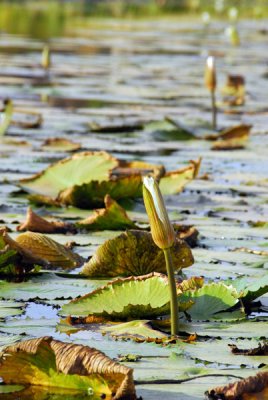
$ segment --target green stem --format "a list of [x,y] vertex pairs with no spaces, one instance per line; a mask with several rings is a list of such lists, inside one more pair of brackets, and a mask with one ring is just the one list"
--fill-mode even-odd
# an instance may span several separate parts
[[164,255],[165,257],[166,267],[168,275],[168,279],[170,291],[170,300],[171,320],[171,335],[174,336],[178,334],[179,323],[178,320],[178,303],[176,285],[172,260],[171,255],[170,248],[166,249],[163,249]]
[[212,108],[212,126],[215,131],[217,128],[217,110],[216,103],[215,90],[211,90],[211,94]]

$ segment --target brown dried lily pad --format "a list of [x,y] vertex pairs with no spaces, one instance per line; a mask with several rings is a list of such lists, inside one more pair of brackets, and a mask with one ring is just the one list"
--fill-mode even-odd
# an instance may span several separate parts
[[262,356],[268,356],[268,344],[267,342],[262,344],[260,342],[258,346],[258,347],[250,349],[240,349],[234,344],[228,344],[229,348],[230,348],[232,353],[238,355],[257,356],[255,355]]
[[268,371],[264,372],[261,372],[254,376],[251,376],[245,379],[229,384],[225,386],[217,387],[206,392],[207,398],[210,400],[237,400],[250,399],[250,397],[245,397],[249,394],[258,393],[262,392],[265,393],[262,398],[265,399],[268,393]]
[[27,211],[26,221],[21,224],[17,227],[17,231],[28,231],[42,233],[58,233],[75,232],[75,228],[74,225],[66,223],[62,221],[49,221],[39,216],[29,207]]
[[106,209],[101,209],[95,210],[93,215],[81,221],[77,222],[76,226],[88,230],[121,230],[126,229],[135,228],[135,224],[128,216],[125,210],[114,200],[107,194],[104,199]]
[[112,360],[103,353],[93,348],[86,346],[63,342],[55,340],[51,337],[42,337],[37,339],[27,340],[6,348],[0,360],[0,374],[5,384],[18,384],[38,386],[53,388],[62,388],[77,392],[79,394],[97,395],[101,398],[105,398],[115,400],[135,400],[136,396],[133,378],[133,370],[126,366],[118,363]]
[[33,232],[28,231],[28,232],[23,233],[17,237],[16,241],[23,249],[28,251],[35,256],[38,256],[52,266],[56,267],[69,268],[74,268],[80,266],[83,262],[83,258],[73,252],[61,244],[55,241],[49,237],[39,233]]
[[[163,251],[154,244],[151,233],[143,231],[130,230],[112,239],[108,240],[98,248],[93,257],[83,266],[82,273],[91,277],[105,277],[126,276],[137,276],[147,274],[151,272],[155,272],[166,273],[165,261]],[[184,241],[177,239],[171,250],[175,271],[192,265],[194,261],[190,248]]]
[[14,109],[14,112],[12,117],[11,124],[25,129],[30,128],[36,128],[40,127],[43,121],[42,114],[32,111],[16,109]]
[[220,134],[209,138],[218,140],[215,143],[211,148],[213,150],[230,150],[243,149],[247,143],[248,142],[251,126],[252,125],[248,125],[242,124],[227,129],[221,132]]

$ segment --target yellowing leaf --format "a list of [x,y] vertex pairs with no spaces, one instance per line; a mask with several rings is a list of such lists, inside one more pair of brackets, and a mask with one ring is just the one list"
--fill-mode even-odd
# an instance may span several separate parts
[[116,363],[103,353],[93,348],[87,346],[77,345],[70,343],[66,343],[54,340],[50,337],[41,337],[41,338],[25,341],[6,348],[4,354],[0,360],[0,375],[6,384],[14,384],[32,385],[48,387],[63,388],[93,395],[97,395],[101,398],[114,399],[127,399],[132,400],[136,399],[135,389],[133,381],[133,370],[121,364]]
[[81,144],[73,142],[73,141],[63,138],[50,138],[46,140],[45,141],[41,146],[42,150],[48,151],[67,152],[71,152],[79,150],[81,148]]
[[46,261],[50,264],[56,267],[69,268],[73,268],[81,265],[82,260],[81,257],[71,251],[64,246],[48,237],[42,234],[33,232],[27,232],[22,234],[17,237],[16,242],[23,248],[35,255]]
[[200,167],[201,159],[195,161],[191,161],[191,165],[182,169],[177,170],[166,173],[164,177],[160,181],[159,185],[161,192],[165,195],[169,195],[179,193],[183,190],[184,186],[196,177],[198,173]]
[[[165,261],[163,252],[155,245],[149,232],[130,230],[112,239],[108,240],[102,245],[97,250],[93,257],[83,267],[82,273],[91,277],[95,276],[102,277],[129,276],[133,275],[135,276],[147,274],[151,272],[157,272],[166,273]],[[190,248],[184,241],[177,240],[171,250],[175,271],[189,266],[193,264],[193,257]]]
[[87,230],[120,230],[130,228],[134,228],[135,226],[134,222],[130,219],[124,209],[114,200],[107,194],[104,199],[105,207],[107,208],[103,209],[95,210],[93,215],[85,219],[80,221],[76,224],[79,228],[83,228]]

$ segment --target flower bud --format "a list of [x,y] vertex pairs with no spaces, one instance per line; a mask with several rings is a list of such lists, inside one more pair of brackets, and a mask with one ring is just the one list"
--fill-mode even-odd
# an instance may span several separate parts
[[45,69],[49,69],[51,63],[50,56],[50,50],[48,45],[45,45],[43,49],[42,54],[41,63],[43,68]]
[[157,182],[155,181],[153,177],[145,177],[143,181],[143,197],[145,206],[149,219],[151,230],[152,237],[156,245],[161,249],[165,249],[170,248],[173,244],[175,240],[175,235],[173,227],[170,222],[162,195]]
[[216,74],[215,61],[213,56],[209,56],[207,59],[206,63],[205,74],[205,84],[208,89],[208,90],[213,91],[216,89]]

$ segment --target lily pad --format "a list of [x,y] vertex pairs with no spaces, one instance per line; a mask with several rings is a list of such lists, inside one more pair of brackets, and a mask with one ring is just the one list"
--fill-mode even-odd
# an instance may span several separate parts
[[235,305],[238,301],[238,295],[236,291],[232,286],[228,286],[221,282],[219,283],[212,283],[206,284],[202,287],[194,291],[184,292],[181,297],[182,301],[187,300],[187,301],[192,300],[194,303],[190,310],[188,311],[192,318],[201,320],[205,320],[209,318],[218,312],[226,310],[231,307]]
[[55,387],[72,389],[90,394],[98,394],[100,397],[104,395],[115,399],[119,399],[127,396],[129,400],[136,399],[135,389],[133,381],[133,370],[121,364],[116,363],[99,351],[90,347],[61,342],[54,340],[50,337],[41,337],[41,338],[25,341],[15,345],[7,347],[4,354],[0,360],[0,374],[5,384],[23,384],[36,386]]
[[165,195],[170,195],[179,193],[183,190],[184,186],[192,180],[197,177],[200,167],[201,159],[196,161],[192,161],[190,166],[174,171],[167,172],[163,178],[161,178],[159,185],[161,192]]
[[13,301],[1,300],[0,301],[0,319],[3,319],[7,317],[12,316],[21,315],[24,311],[25,304],[23,303]]
[[267,275],[263,276],[263,277],[255,279],[250,279],[245,277],[241,277],[233,280],[228,280],[228,284],[232,285],[237,291],[238,292],[238,296],[243,299],[243,302],[250,302],[267,293],[268,291],[268,277]]
[[[151,272],[158,272],[165,273],[166,269],[163,251],[155,245],[149,232],[132,230],[121,234],[115,238],[107,241],[99,247],[90,261],[83,266],[82,273],[91,277],[97,276],[102,277],[128,276],[132,275],[136,276],[150,273]],[[193,258],[190,247],[183,241],[177,239],[171,250],[175,271],[190,266],[193,262]]]
[[93,181],[107,181],[110,175],[110,171],[118,165],[118,161],[107,153],[105,152],[81,152],[83,153],[78,153],[69,158],[62,160],[50,166],[42,172],[28,178],[20,180],[19,185],[21,187],[28,192],[53,197],[51,198],[56,198],[60,191],[75,185],[81,185]]
[[22,247],[28,251],[44,260],[49,264],[56,267],[69,268],[74,268],[82,264],[83,259],[78,255],[74,253],[66,247],[55,241],[49,237],[39,233],[33,232],[26,232],[17,236],[16,242]]
[[[140,318],[145,319],[159,316],[168,313],[170,297],[167,276],[156,273],[152,273],[147,275],[115,280],[102,287],[97,289],[90,293],[65,304],[60,312],[61,315],[69,315],[78,317],[92,315],[123,319],[128,318]],[[114,300],[111,302],[111,295]]]
[[101,328],[101,332],[106,333],[110,335],[115,338],[129,338],[133,339],[137,338],[142,339],[146,339],[150,338],[151,339],[163,338],[166,336],[159,331],[153,329],[150,325],[150,320],[133,320],[133,321],[117,324],[109,326],[105,326]]
[[103,209],[95,210],[94,214],[87,218],[76,223],[76,226],[88,230],[119,230],[135,228],[135,224],[128,216],[124,209],[114,200],[107,194],[104,199],[105,207],[107,208]]
[[76,185],[68,189],[62,191],[57,198],[58,202],[68,205],[72,205],[81,208],[88,208],[103,205],[105,195],[109,194],[114,199],[136,198],[142,196],[142,176],[139,174],[136,175],[113,177],[108,181],[101,181],[92,180],[91,182],[79,185]]
[[79,150],[81,148],[81,144],[73,142],[73,141],[63,138],[51,138],[53,139],[48,139],[41,145],[42,150],[47,151],[67,152],[71,152]]

